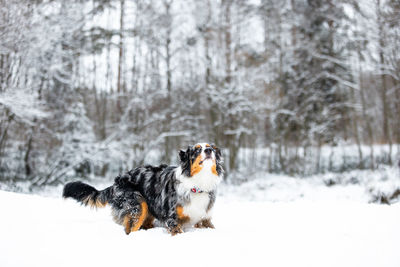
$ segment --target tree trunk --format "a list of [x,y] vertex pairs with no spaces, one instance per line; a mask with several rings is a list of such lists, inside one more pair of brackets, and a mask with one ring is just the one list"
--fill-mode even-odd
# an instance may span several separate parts
[[[205,26],[203,37],[204,35],[204,49],[206,61],[206,68],[205,77],[206,89],[208,89],[211,81],[211,67],[212,63],[209,50],[209,44],[211,37],[211,30],[210,26],[206,23],[206,28]],[[207,23],[209,22],[211,21],[211,5],[210,0],[208,0],[207,3],[207,11],[208,9],[207,16]]]
[[168,100],[170,100],[170,96],[172,88],[172,81],[171,60],[171,45],[172,25],[172,17],[170,13],[170,10],[172,2],[166,1],[164,1],[164,4],[167,18],[170,20],[169,25],[167,25],[166,34],[165,46],[166,58],[165,57],[166,63],[166,70],[167,86]]
[[221,3],[224,9],[224,25],[223,25],[225,41],[225,69],[226,75],[225,80],[229,85],[231,82],[231,47],[232,40],[231,33],[231,5],[232,1],[230,0],[222,0],[222,2]]
[[117,90],[118,94],[122,92],[123,91],[122,76],[123,67],[124,45],[124,22],[125,10],[124,12],[125,6],[125,0],[120,0],[120,17],[119,42],[119,52],[118,69],[117,86]]
[[25,173],[26,177],[29,177],[31,175],[32,171],[30,163],[30,153],[32,149],[33,133],[33,128],[32,131],[28,138],[27,149],[24,158],[25,169]]
[[398,118],[396,122],[395,123],[395,129],[397,129],[396,134],[396,142],[399,146],[400,144],[400,104],[400,83],[397,79],[396,81],[393,77],[393,85],[395,89],[395,95],[396,102],[395,100],[396,112],[394,118]]
[[[363,157],[361,146],[361,143],[359,135],[359,128],[358,124],[357,111],[355,110],[352,111],[351,120],[353,125],[353,131],[354,135],[358,150],[359,158],[359,166],[361,169],[362,165]],[[351,100],[353,104],[356,104],[355,97],[354,87],[350,87],[350,90]]]
[[14,115],[7,110],[9,109],[6,109],[5,112],[5,116],[7,119],[3,121],[0,121],[0,162],[0,166],[2,165],[1,161],[3,153],[4,148],[5,150],[6,143],[8,136],[8,129],[14,117]]
[[362,72],[361,59],[361,50],[358,46],[358,62],[359,82],[359,88],[361,103],[363,120],[366,124],[368,138],[368,142],[370,147],[370,168],[374,170],[374,148],[373,146],[374,140],[372,128],[369,117],[367,114],[367,109],[364,90],[365,90],[363,86]]
[[380,0],[377,0],[377,18],[378,22],[379,40],[379,56],[382,74],[381,75],[382,86],[381,91],[381,97],[383,112],[382,124],[383,130],[383,141],[389,143],[389,155],[388,159],[391,166],[392,162],[391,156],[392,152],[392,144],[391,135],[389,127],[389,120],[390,116],[389,105],[387,97],[387,80],[385,72],[385,59],[384,55],[385,39],[383,20],[381,11]]

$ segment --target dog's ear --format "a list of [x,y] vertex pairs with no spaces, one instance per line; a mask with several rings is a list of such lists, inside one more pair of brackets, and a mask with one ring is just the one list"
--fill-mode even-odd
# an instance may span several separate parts
[[221,150],[213,144],[210,146],[214,149],[216,156],[218,159],[221,158]]
[[213,145],[210,146],[214,149],[216,157],[216,171],[221,178],[224,172],[222,165],[223,161],[221,150],[213,144]]
[[190,156],[191,148],[189,145],[186,151],[182,150],[181,149],[179,153],[180,161],[181,161],[180,164],[182,168],[182,174],[187,175],[185,176],[190,177],[190,173],[191,167]]
[[186,151],[182,150],[180,150],[179,153],[179,155],[181,162],[185,162],[187,159],[187,155]]
[[191,146],[188,146],[186,151],[182,150],[179,151],[179,155],[181,162],[185,162],[189,160],[190,158]]

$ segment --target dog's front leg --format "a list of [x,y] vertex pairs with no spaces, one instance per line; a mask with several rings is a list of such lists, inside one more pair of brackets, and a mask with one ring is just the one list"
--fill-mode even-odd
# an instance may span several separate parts
[[173,236],[180,233],[184,233],[183,232],[181,225],[175,222],[170,222],[166,223],[168,224],[168,229],[169,233]]
[[166,221],[166,225],[169,233],[173,236],[180,233],[184,233],[183,232],[181,225],[178,222],[177,217],[173,218],[171,218]]

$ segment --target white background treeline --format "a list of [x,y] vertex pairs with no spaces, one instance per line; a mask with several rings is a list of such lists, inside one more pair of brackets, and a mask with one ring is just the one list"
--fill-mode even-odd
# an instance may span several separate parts
[[[265,171],[304,174],[352,168],[375,168],[382,164],[394,164],[400,141],[400,7],[399,1],[379,0],[348,1],[340,0],[277,1],[211,0],[96,0],[88,1],[46,0],[40,1],[0,0],[0,178],[4,181],[30,181],[33,185],[56,184],[70,177],[112,176],[142,163],[177,162],[177,150],[200,140],[213,142],[224,149],[226,169],[229,175],[244,169],[253,162],[252,168]],[[323,147],[354,145],[358,153],[351,163],[343,161],[343,168],[323,163]],[[376,151],[376,144],[387,144],[384,150]]]

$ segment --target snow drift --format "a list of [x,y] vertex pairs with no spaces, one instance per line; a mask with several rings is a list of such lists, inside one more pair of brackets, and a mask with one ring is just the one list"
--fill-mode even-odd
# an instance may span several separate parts
[[363,204],[352,201],[322,201],[316,202],[301,200],[274,203],[262,201],[251,202],[223,196],[218,199],[215,209],[214,222],[216,229],[196,229],[172,238],[163,228],[142,230],[127,236],[121,227],[113,222],[109,213],[109,209],[93,210],[81,206],[73,201],[56,198],[48,198],[0,191],[0,212],[2,216],[0,223],[0,267],[19,266],[133,266],[239,266],[243,265],[268,266],[377,266],[396,267],[400,265],[398,254],[398,243],[400,239],[400,204],[390,205]]

